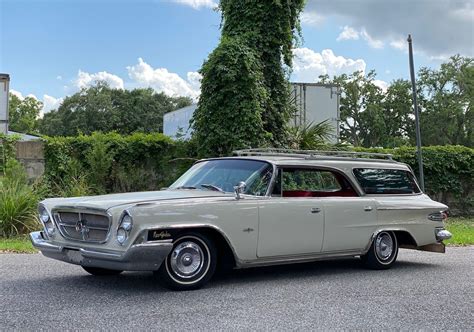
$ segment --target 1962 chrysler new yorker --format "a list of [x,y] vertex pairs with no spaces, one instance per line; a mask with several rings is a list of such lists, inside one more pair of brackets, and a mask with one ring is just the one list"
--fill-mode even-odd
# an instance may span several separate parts
[[33,245],[48,257],[79,265],[92,275],[106,275],[117,274],[125,270],[140,271],[155,271],[168,287],[179,290],[196,289],[208,282],[214,273],[218,264],[228,264],[236,268],[309,261],[331,258],[360,256],[362,263],[371,269],[387,269],[395,263],[399,248],[445,252],[443,241],[452,235],[444,228],[447,206],[432,200],[421,191],[409,166],[392,160],[390,155],[338,152],[271,150],[238,150],[235,157],[200,160],[166,190],[87,197],[47,199],[39,204],[39,216],[45,230],[30,234]]

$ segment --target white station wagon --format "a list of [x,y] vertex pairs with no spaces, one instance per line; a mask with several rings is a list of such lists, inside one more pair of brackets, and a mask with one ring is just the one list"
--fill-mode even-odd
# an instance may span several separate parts
[[386,269],[393,266],[400,248],[439,252],[445,252],[444,240],[452,236],[444,227],[448,207],[432,200],[421,191],[409,166],[395,161],[389,155],[347,152],[302,151],[269,149],[236,150],[235,157],[200,160],[166,190],[118,194],[89,197],[46,199],[39,204],[39,216],[44,226],[44,231],[30,233],[32,242],[45,256],[81,266],[92,275],[112,275],[126,271],[154,271],[169,288],[180,290],[197,289],[210,280],[218,265],[230,265],[235,268],[314,261],[321,259],[359,256],[364,265],[372,269]]

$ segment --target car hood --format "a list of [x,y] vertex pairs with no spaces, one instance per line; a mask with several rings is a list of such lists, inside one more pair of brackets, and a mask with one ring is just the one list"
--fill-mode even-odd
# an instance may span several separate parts
[[160,191],[138,192],[92,196],[65,198],[53,198],[44,200],[42,203],[49,209],[60,206],[64,206],[76,208],[84,207],[89,208],[101,209],[105,210],[122,205],[153,202],[157,201],[183,199],[194,199],[216,197],[233,197],[233,194],[229,193],[223,193],[214,191],[202,190],[162,190]]

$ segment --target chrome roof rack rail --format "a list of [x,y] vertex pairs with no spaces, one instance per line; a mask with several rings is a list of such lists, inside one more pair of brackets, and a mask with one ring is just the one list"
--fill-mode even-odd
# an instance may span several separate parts
[[381,162],[396,162],[393,158],[392,154],[375,153],[351,151],[331,151],[309,150],[281,149],[283,148],[255,148],[251,149],[234,150],[233,154],[237,156],[276,156],[306,159],[345,160],[349,159],[354,160],[374,161]]

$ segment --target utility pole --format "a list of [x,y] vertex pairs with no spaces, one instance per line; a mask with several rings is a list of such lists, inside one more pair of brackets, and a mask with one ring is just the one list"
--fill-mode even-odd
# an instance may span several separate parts
[[409,49],[409,60],[411,81],[412,85],[413,101],[415,117],[416,133],[417,155],[418,159],[419,171],[419,177],[420,185],[423,192],[425,190],[424,181],[423,162],[422,158],[421,139],[420,124],[419,115],[419,111],[417,103],[417,95],[415,79],[414,65],[413,56],[412,39],[410,33],[407,38]]

